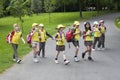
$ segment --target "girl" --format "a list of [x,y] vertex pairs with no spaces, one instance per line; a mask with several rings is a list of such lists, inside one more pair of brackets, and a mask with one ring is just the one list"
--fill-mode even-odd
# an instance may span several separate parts
[[13,25],[14,29],[14,34],[10,43],[11,43],[12,46],[14,51],[13,58],[13,60],[17,62],[18,63],[22,62],[21,61],[18,57],[18,50],[17,52],[18,46],[20,40],[21,38],[23,42],[25,45],[25,41],[22,36],[22,33],[18,25],[19,24],[15,24]]
[[38,24],[37,23],[33,23],[32,26],[31,34],[32,36],[31,42],[32,48],[34,52],[33,54],[34,56],[33,55],[34,59],[34,63],[35,61],[37,64],[38,61],[37,56],[39,52],[39,47],[40,35],[38,27]]
[[[95,51],[95,47],[97,43],[99,44],[99,42],[101,34],[99,26],[97,21],[95,21],[93,26],[94,36],[93,49],[91,50]],[[100,47],[98,46],[97,45],[98,49],[99,51],[100,49]]]
[[40,52],[39,51],[38,56],[40,56],[41,49],[42,51],[42,56],[44,59],[45,55],[45,49],[46,37],[48,36],[52,38],[53,40],[53,38],[49,33],[48,35],[48,31],[47,33],[45,29],[44,30],[44,26],[45,25],[41,24],[38,26],[40,27],[39,32],[40,30],[40,41],[39,46],[40,44],[39,48]]
[[104,24],[104,20],[100,20],[99,23],[100,30],[101,34],[99,44],[98,46],[101,47],[102,45],[102,50],[105,50],[105,36],[106,28]]
[[74,38],[73,42],[72,42],[76,49],[74,58],[75,62],[76,62],[80,61],[77,56],[78,56],[79,46],[79,41],[81,34],[81,32],[79,28],[80,23],[77,21],[75,21],[73,27],[75,28],[73,30],[74,34],[73,32]]
[[85,56],[88,51],[88,56],[89,54],[88,59],[88,60],[93,61],[92,56],[91,58],[92,46],[92,40],[93,40],[92,36],[93,36],[90,23],[88,22],[87,22],[84,24],[85,30],[83,33],[83,35],[84,43],[86,47],[86,51],[82,53],[82,58],[84,59]]
[[70,63],[66,58],[65,51],[65,35],[63,31],[63,30],[65,27],[64,26],[60,24],[60,25],[57,26],[57,29],[58,31],[55,37],[56,41],[56,54],[57,52],[55,59],[55,63],[58,64],[59,62],[58,61],[58,57],[61,51],[63,54],[64,64],[66,65]]

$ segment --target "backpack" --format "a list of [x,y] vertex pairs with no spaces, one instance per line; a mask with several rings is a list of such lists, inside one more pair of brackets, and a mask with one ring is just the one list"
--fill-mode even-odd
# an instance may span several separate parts
[[9,43],[12,41],[12,38],[15,33],[15,31],[13,31],[7,35],[6,38],[6,42]]
[[32,35],[30,34],[28,34],[26,38],[26,42],[29,44],[31,44]]
[[72,42],[74,38],[74,34],[73,36],[74,31],[73,30],[69,28],[69,29],[66,33],[66,37],[65,35],[66,39],[67,42]]

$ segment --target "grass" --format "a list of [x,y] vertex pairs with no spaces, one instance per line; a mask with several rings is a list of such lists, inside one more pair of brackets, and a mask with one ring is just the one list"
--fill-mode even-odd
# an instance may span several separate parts
[[[61,13],[52,13],[51,16],[51,21],[49,24],[49,19],[48,19],[49,17],[47,13],[40,14],[38,15],[34,15],[30,17],[29,16],[25,16],[24,19],[24,25],[23,23],[24,30],[23,37],[26,38],[27,33],[30,31],[32,23],[36,22],[38,23],[42,23],[44,24],[46,29],[50,34],[54,34],[56,32],[55,27],[59,24],[65,24],[63,25],[71,24],[76,20],[82,21],[83,20],[91,18],[97,16],[102,15],[107,13],[109,12],[100,12],[98,15],[95,11],[93,12],[83,12],[83,17],[84,17],[83,19],[79,18],[79,12],[75,12]],[[15,63],[12,60],[13,51],[11,45],[7,44],[5,39],[7,34],[13,30],[12,24],[13,25],[14,23],[18,23],[20,26],[20,22],[18,18],[14,18],[10,16],[11,17],[0,18],[0,43],[1,41],[0,46],[0,73],[4,72],[7,69],[13,65]],[[18,49],[19,56],[21,57],[21,58],[30,52],[30,50],[31,50],[27,44],[25,46],[21,41]]]
[[115,24],[119,30],[120,28],[120,17],[119,17],[115,19]]

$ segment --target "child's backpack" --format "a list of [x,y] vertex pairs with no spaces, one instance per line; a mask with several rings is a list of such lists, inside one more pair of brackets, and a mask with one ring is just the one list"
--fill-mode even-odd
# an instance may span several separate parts
[[29,44],[31,44],[32,35],[30,34],[28,34],[26,38],[26,42]]
[[15,34],[15,31],[13,31],[6,36],[6,41],[7,43],[11,43],[13,35]]
[[73,30],[69,28],[69,29],[66,33],[66,41],[68,42],[72,42],[74,38],[74,34],[73,36],[74,31]]

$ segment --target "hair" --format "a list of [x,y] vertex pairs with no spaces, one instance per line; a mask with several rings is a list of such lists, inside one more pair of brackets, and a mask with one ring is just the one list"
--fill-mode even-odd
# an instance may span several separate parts
[[[89,22],[86,22],[84,25],[86,33],[89,29],[91,32],[91,26]],[[89,26],[89,28],[86,27],[87,23]]]

